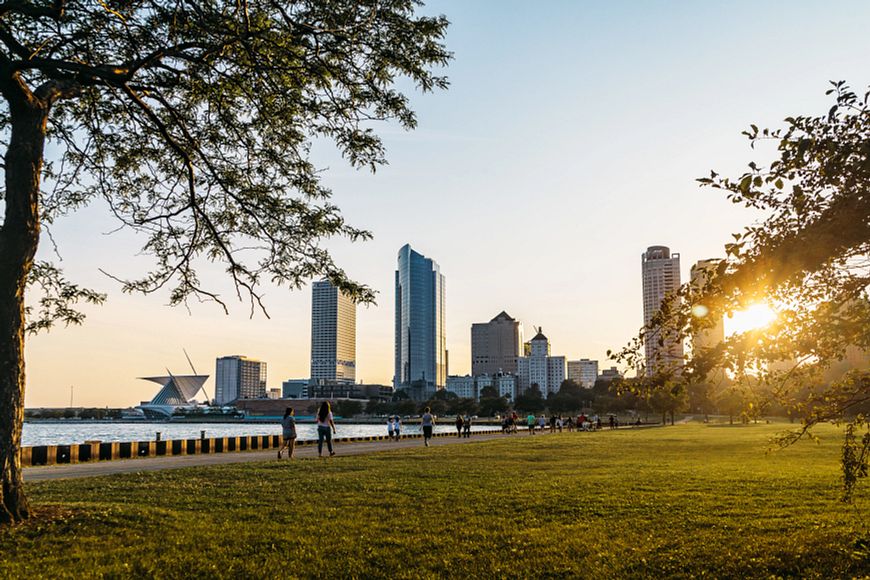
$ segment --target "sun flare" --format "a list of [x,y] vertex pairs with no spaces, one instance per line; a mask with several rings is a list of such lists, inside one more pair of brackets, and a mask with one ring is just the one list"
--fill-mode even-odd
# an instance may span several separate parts
[[771,324],[777,317],[776,312],[767,305],[760,303],[752,305],[745,309],[740,311],[735,311],[732,316],[725,319],[725,329],[727,335],[746,332],[763,328]]

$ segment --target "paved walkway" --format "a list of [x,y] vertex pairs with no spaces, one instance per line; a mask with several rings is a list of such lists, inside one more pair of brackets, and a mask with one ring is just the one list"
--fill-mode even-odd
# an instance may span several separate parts
[[[259,451],[249,451],[212,454],[170,456],[136,459],[129,459],[48,466],[25,467],[23,471],[25,481],[30,482],[59,479],[82,478],[121,473],[153,471],[167,469],[270,460],[278,461],[276,449]],[[358,455],[405,448],[423,448],[423,440],[419,438],[410,438],[397,441],[349,442],[335,442],[336,456]],[[432,447],[453,444],[466,444],[508,437],[499,432],[491,434],[477,434],[469,438],[447,437],[436,437],[431,440]],[[296,457],[301,458],[312,458],[317,456],[317,446],[307,444],[296,448]],[[510,437],[528,437],[527,431]],[[285,450],[283,461],[288,461]]]

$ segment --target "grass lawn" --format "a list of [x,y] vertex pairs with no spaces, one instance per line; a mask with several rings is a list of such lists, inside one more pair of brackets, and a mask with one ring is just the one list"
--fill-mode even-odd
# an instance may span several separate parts
[[856,507],[839,503],[839,434],[832,428],[821,429],[822,443],[802,442],[786,450],[765,454],[768,438],[783,429],[783,425],[707,426],[695,424],[655,429],[529,437],[525,434],[473,445],[424,448],[326,460],[276,461],[38,483],[28,487],[38,518],[15,528],[0,530],[0,578],[116,576],[197,577],[410,577],[444,576],[473,578],[601,575],[605,577],[646,576],[752,576],[849,577],[870,574],[870,482],[862,482]]

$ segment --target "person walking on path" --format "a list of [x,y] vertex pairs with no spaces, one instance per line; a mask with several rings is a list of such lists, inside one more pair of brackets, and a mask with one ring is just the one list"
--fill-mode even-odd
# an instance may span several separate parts
[[316,420],[318,436],[318,455],[322,457],[323,442],[326,441],[330,457],[336,455],[333,449],[332,436],[336,431],[333,415],[330,405],[328,401],[323,401],[316,416]]
[[546,418],[543,414],[539,417],[538,421],[538,425],[540,429],[541,432],[544,433],[546,428]]
[[394,433],[395,427],[394,418],[391,416],[388,421],[387,428],[388,426],[388,436],[389,440],[394,438]]
[[526,419],[527,421],[528,428],[530,435],[534,435],[535,433],[535,416],[531,413],[529,413]]
[[463,419],[463,434],[465,438],[470,438],[472,420],[470,415],[466,413]]
[[277,453],[278,459],[282,459],[282,451],[288,448],[288,458],[293,459],[295,455],[295,443],[297,438],[295,416],[294,418],[295,410],[291,407],[287,407],[281,422],[282,430],[283,444]]
[[461,414],[457,414],[456,421],[455,423],[457,431],[457,435],[458,437],[462,437],[462,432],[464,423]]
[[396,417],[395,415],[394,432],[393,430],[395,440],[399,442],[401,435],[401,427],[402,429],[401,417],[397,415]]
[[424,444],[428,448],[430,445],[429,441],[432,437],[433,429],[435,422],[435,418],[430,411],[430,407],[426,407],[421,418],[421,424],[423,432]]

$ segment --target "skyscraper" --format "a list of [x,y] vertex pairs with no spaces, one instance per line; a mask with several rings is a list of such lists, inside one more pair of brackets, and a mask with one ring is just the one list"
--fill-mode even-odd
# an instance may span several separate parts
[[[711,312],[705,312],[704,317],[715,317],[715,320],[710,320],[711,326],[707,327],[695,334],[692,338],[692,344],[693,356],[706,349],[713,348],[724,340],[724,326],[723,315]],[[710,259],[698,261],[691,269],[691,283],[693,288],[700,291],[706,284],[720,263],[720,260]]]
[[267,366],[265,362],[247,358],[241,355],[220,357],[216,361],[216,378],[215,401],[216,405],[224,405],[240,399],[265,398],[266,394]]
[[[644,326],[648,324],[652,318],[660,309],[667,294],[676,291],[680,285],[680,254],[670,252],[669,248],[664,246],[650,246],[642,256],[643,303]],[[658,370],[671,369],[682,364],[683,350],[682,342],[667,336],[663,337],[657,332],[646,337],[645,346],[646,375],[651,375]],[[664,345],[658,345],[661,337]]]
[[398,268],[395,273],[396,308],[395,313],[395,366],[394,385],[395,389],[415,387],[421,397],[430,394],[445,386],[447,374],[447,358],[445,328],[445,309],[446,295],[445,280],[437,263],[417,252],[406,243],[398,252]]
[[500,373],[517,375],[517,358],[522,356],[523,336],[523,328],[521,323],[503,311],[487,323],[473,323],[471,330],[471,375],[476,376],[484,374],[493,376]]
[[312,290],[311,357],[310,377],[312,381],[322,383],[354,383],[356,379],[355,366],[355,340],[356,306],[352,300],[343,294],[328,280],[314,281]]

